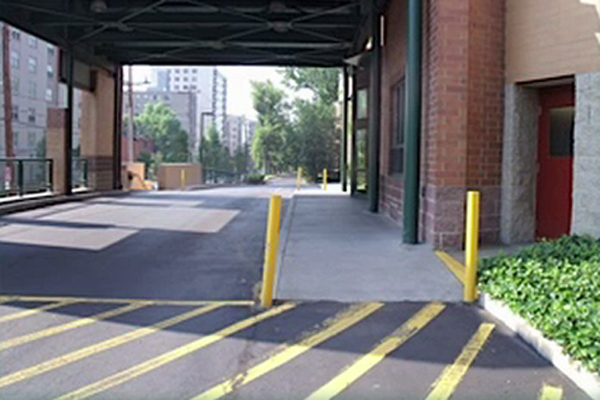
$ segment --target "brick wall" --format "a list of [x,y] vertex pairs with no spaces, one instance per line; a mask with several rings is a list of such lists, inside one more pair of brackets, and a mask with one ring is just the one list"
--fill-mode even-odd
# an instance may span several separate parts
[[[485,242],[495,242],[499,240],[504,74],[504,29],[505,9],[504,2],[495,0],[427,0],[425,4],[424,30],[423,115],[422,129],[423,139],[422,175],[423,197],[421,206],[422,228],[426,241],[438,247],[459,247],[463,240],[466,190],[474,189],[482,191],[482,236]],[[391,88],[404,73],[406,41],[406,0],[391,1],[386,13],[386,40],[383,54],[382,85],[382,209],[397,219],[401,217],[401,178],[387,175],[391,126],[390,96]]]

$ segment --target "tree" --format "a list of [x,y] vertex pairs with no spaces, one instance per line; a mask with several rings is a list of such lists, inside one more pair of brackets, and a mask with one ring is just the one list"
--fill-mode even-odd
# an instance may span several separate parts
[[288,67],[281,71],[284,77],[284,83],[289,87],[296,90],[305,89],[309,89],[317,99],[322,101],[327,104],[332,104],[338,101],[339,97],[339,85],[340,73],[339,69],[331,68],[308,68]]
[[237,148],[234,154],[233,159],[235,171],[238,175],[244,175],[248,172],[249,160],[249,156],[250,158],[248,143],[244,143],[244,145]]
[[230,158],[229,149],[221,142],[219,134],[215,126],[211,126],[208,132],[207,138],[204,142],[204,148],[203,152],[204,156],[204,164],[205,168],[215,170],[226,172],[232,172],[233,168],[233,164]]
[[161,153],[164,162],[187,162],[189,159],[189,153],[188,134],[182,127],[175,113],[163,104],[148,104],[143,113],[134,120],[137,134],[152,139],[157,153]]
[[284,138],[281,126],[272,124],[268,122],[266,124],[262,124],[257,127],[252,149],[252,155],[258,167],[263,169],[267,174],[280,172],[282,167]]
[[269,80],[265,82],[252,82],[252,89],[253,105],[258,115],[258,125],[267,125],[267,124],[283,126],[287,123],[287,119],[286,114],[289,107],[286,103],[286,96],[284,91],[278,88]]

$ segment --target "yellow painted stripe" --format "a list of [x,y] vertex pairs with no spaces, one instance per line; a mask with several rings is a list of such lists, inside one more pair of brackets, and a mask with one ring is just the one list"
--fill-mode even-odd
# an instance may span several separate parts
[[149,302],[145,303],[139,302],[122,307],[97,314],[90,317],[83,318],[57,326],[49,328],[29,334],[11,339],[0,343],[0,351],[22,345],[44,338],[56,335],[78,328],[91,325],[99,321],[118,316],[153,304]]
[[124,383],[176,360],[217,342],[229,336],[269,318],[282,313],[295,307],[294,303],[288,303],[272,309],[234,324],[215,333],[192,342],[113,375],[101,380],[59,397],[54,400],[79,400],[84,399]]
[[72,352],[41,363],[0,378],[0,388],[2,388],[23,381],[64,366],[101,352],[114,348],[144,337],[166,328],[168,328],[185,321],[209,312],[221,307],[220,303],[211,305],[205,306],[165,320],[149,327],[141,328],[130,332]]
[[382,307],[382,303],[370,303],[357,307],[351,308],[348,312],[344,313],[330,322],[327,327],[294,345],[283,347],[283,349],[265,361],[241,373],[232,379],[226,381],[193,398],[193,400],[211,400],[218,399],[226,395],[231,393],[238,388],[253,381],[262,376],[289,362],[314,347],[335,336],[356,324]]
[[465,280],[465,267],[453,257],[445,252],[438,251],[435,253],[441,261],[445,264],[456,277],[460,282],[464,284]]
[[425,400],[446,400],[450,398],[468,370],[470,366],[485,344],[495,327],[495,324],[483,323],[464,348],[453,364],[446,369],[434,384],[433,389]]
[[364,375],[392,352],[396,350],[441,313],[445,307],[443,304],[434,303],[426,306],[394,332],[384,340],[369,353],[359,359],[332,380],[308,396],[306,400],[327,400],[331,399],[339,394]]
[[542,389],[539,399],[540,400],[562,400],[563,396],[563,391],[562,387],[553,386],[545,384]]
[[20,319],[34,315],[43,312],[48,311],[76,303],[76,301],[70,300],[61,301],[56,303],[49,304],[39,307],[7,315],[0,318],[0,323],[2,323],[15,320]]
[[135,299],[113,298],[99,298],[77,297],[45,296],[0,296],[0,302],[20,301],[23,302],[45,302],[68,301],[92,303],[127,304],[140,302],[144,303],[151,302],[156,305],[187,306],[199,306],[213,304],[218,304],[228,306],[250,306],[254,305],[254,301],[250,300],[196,300],[174,300],[152,299]]

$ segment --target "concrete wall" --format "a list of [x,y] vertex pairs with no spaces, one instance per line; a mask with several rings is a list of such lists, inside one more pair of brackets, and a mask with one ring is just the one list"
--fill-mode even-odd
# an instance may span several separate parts
[[543,79],[596,71],[600,70],[600,1],[593,0],[507,0],[506,27],[506,69],[508,82],[519,82]]
[[575,145],[573,200],[573,233],[580,234],[590,234],[600,238],[600,72],[576,75],[576,88]]
[[159,190],[178,190],[182,188],[182,171],[185,171],[185,181],[186,186],[191,186],[203,184],[203,172],[201,164],[163,164],[159,166],[158,175]]
[[539,98],[537,89],[527,88],[513,84],[508,84],[505,91],[505,113],[503,147],[502,195],[501,206],[501,238],[504,243],[529,243],[535,239],[536,225],[536,177],[538,142],[538,122]]

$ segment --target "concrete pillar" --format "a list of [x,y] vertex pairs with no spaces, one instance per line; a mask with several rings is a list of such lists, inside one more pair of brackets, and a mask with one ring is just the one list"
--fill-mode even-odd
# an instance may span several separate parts
[[82,97],[81,153],[83,158],[89,161],[89,186],[91,190],[112,190],[114,186],[115,166],[114,157],[119,156],[114,154],[116,146],[114,142],[115,116],[115,79],[106,71],[97,69],[94,73],[95,77],[95,92],[83,92]]
[[600,238],[600,105],[600,72],[576,75],[576,104],[574,142],[574,170],[572,231],[576,234],[589,234]]
[[526,88],[512,83],[505,88],[505,113],[503,141],[502,185],[501,206],[501,239],[505,244],[528,243],[535,241],[536,223],[536,203],[538,132],[539,97],[536,89]]
[[52,176],[53,184],[52,191],[56,194],[66,194],[67,188],[65,180],[65,171],[67,166],[65,153],[66,141],[65,131],[67,116],[67,111],[64,109],[55,109],[49,108],[47,111],[47,157],[53,160],[53,167]]

